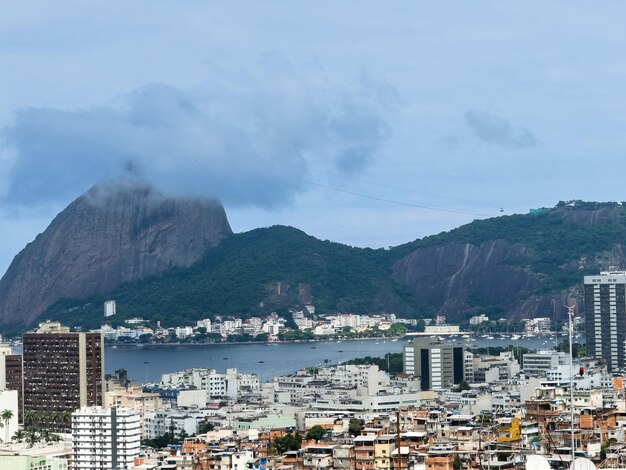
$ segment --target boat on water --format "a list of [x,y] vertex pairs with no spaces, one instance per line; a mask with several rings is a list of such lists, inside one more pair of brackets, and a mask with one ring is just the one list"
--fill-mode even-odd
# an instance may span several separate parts
[[518,334],[514,334],[511,336],[511,340],[518,340],[522,337]]

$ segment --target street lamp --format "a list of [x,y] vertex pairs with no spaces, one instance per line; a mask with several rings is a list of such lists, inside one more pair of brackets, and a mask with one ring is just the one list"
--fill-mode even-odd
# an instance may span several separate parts
[[260,370],[259,377],[260,382],[262,383],[263,363],[264,365],[265,361],[262,360],[258,361],[258,362],[260,366]]
[[148,383],[148,367],[149,361],[144,361],[145,371],[145,383]]
[[342,360],[341,361],[341,356],[344,351],[342,350],[338,350],[339,356],[339,364],[341,364]]
[[227,370],[227,363],[228,357],[223,357],[224,362],[225,366],[225,374]]

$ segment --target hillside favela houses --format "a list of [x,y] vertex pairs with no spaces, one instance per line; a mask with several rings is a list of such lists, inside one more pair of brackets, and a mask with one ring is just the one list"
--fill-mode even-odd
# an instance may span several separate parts
[[[579,344],[571,357],[567,346],[532,349],[515,342],[509,347],[474,347],[476,337],[506,333],[473,333],[445,323],[443,316],[433,319],[425,330],[406,334],[398,345],[402,352],[371,361],[343,361],[307,366],[288,375],[246,373],[233,368],[183,368],[164,373],[156,383],[141,383],[121,369],[104,375],[106,329],[90,332],[73,331],[57,322],[47,322],[23,336],[23,354],[15,354],[8,345],[0,349],[0,468],[21,469],[268,469],[431,470],[528,468],[529,462],[549,468],[571,468],[573,458],[605,468],[626,468],[626,376],[624,372],[625,345],[614,326],[626,320],[626,273],[612,271],[584,278],[586,353]],[[276,336],[300,329],[340,330],[345,335],[375,327],[380,330],[412,325],[397,318],[341,314],[316,318],[313,307],[293,314],[291,327],[278,315],[251,321],[232,319],[204,320],[188,329],[181,327],[180,334],[250,332],[261,331]],[[506,337],[550,331],[545,319],[538,318]],[[146,322],[137,318],[128,323],[125,332],[148,329]],[[490,320],[485,315],[471,320],[468,328]]]

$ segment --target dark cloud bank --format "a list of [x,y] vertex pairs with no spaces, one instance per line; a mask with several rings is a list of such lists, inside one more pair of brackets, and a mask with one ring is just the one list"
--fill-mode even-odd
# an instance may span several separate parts
[[181,89],[161,84],[145,86],[121,98],[117,105],[77,110],[46,108],[28,108],[17,111],[12,124],[1,131],[2,152],[9,157],[0,199],[4,204],[35,205],[45,201],[65,201],[95,183],[121,179],[135,179],[152,184],[168,194],[218,197],[228,205],[273,207],[285,204],[306,187],[307,168],[311,166],[332,168],[348,173],[359,171],[376,158],[389,132],[388,115],[395,105],[393,90],[367,79],[347,90],[320,82],[291,69],[238,81],[212,80],[192,89]]

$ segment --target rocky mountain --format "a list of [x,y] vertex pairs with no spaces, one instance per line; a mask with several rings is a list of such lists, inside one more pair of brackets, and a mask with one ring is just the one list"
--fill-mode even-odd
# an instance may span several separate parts
[[102,322],[102,301],[116,298],[118,311],[113,324],[135,315],[173,325],[219,315],[254,315],[313,303],[319,313],[335,311],[367,313],[389,312],[418,317],[442,313],[455,322],[465,320],[472,314],[483,313],[512,319],[557,314],[564,316],[563,303],[572,296],[578,299],[582,310],[581,284],[584,275],[612,267],[626,267],[626,211],[621,203],[587,203],[576,201],[520,214],[475,221],[453,230],[427,237],[390,249],[362,249],[316,239],[294,228],[277,226],[232,235],[222,208],[213,202],[166,199],[146,189],[107,195],[96,189],[74,202],[54,220],[50,227],[19,255],[0,284],[0,310],[3,324],[27,324],[38,317],[56,318],[70,325],[97,326]]
[[563,318],[567,298],[572,297],[578,300],[580,309],[584,308],[581,287],[583,276],[614,267],[626,267],[626,259],[623,244],[626,239],[626,211],[621,203],[590,203],[575,201],[568,203],[559,203],[555,208],[534,210],[527,214],[500,217],[473,222],[454,230],[408,244],[403,249],[410,252],[392,264],[392,277],[409,289],[418,305],[436,310],[454,320],[461,321],[473,312],[488,311],[514,320],[555,314]]
[[126,283],[130,283],[180,267],[189,267],[202,258],[209,249],[217,246],[232,233],[223,208],[218,202],[209,200],[166,198],[150,187],[110,186],[93,187],[56,216],[47,229],[30,243],[16,256],[0,282],[0,324],[29,324],[51,305],[63,298],[80,298],[90,295],[107,293]]

